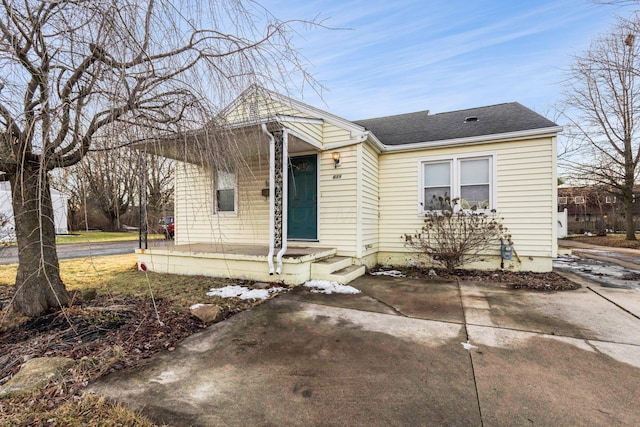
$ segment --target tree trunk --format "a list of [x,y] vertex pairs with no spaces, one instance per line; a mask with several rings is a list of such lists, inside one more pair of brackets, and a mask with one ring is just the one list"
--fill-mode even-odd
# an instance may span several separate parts
[[625,175],[624,184],[625,186],[622,193],[625,213],[626,235],[626,240],[633,241],[637,240],[635,236],[635,227],[633,215],[634,199],[633,192],[635,181],[635,168],[631,159],[625,159]]
[[69,305],[70,297],[60,277],[55,241],[55,226],[50,189],[47,174],[39,172],[39,165],[25,164],[19,174],[10,176],[12,191],[12,201],[16,230],[19,264],[16,280],[16,289],[13,307],[16,312],[31,317],[39,316],[52,308],[58,308]]
[[632,197],[629,202],[625,202],[625,212],[626,234],[626,240],[630,240],[632,241],[637,240],[635,234],[635,227],[633,213],[633,202]]

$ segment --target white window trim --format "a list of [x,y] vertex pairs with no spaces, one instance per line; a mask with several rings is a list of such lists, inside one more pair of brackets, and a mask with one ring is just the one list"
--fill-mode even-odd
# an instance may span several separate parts
[[214,168],[212,175],[211,181],[212,185],[212,202],[211,206],[212,210],[212,215],[221,217],[225,216],[229,217],[233,217],[237,216],[238,212],[238,176],[237,172],[234,172],[235,176],[234,197],[234,211],[218,211],[217,204],[217,180],[218,170]]
[[475,153],[447,156],[439,156],[422,158],[418,160],[418,216],[422,217],[425,213],[431,211],[424,208],[425,204],[424,195],[424,169],[423,165],[427,163],[439,163],[448,161],[452,164],[450,170],[451,199],[460,198],[460,180],[459,165],[461,160],[468,160],[488,158],[490,171],[490,200],[488,209],[479,209],[476,211],[488,214],[493,210],[498,210],[497,195],[497,153],[493,152],[480,152]]
[[568,197],[566,196],[558,196],[558,204],[561,205],[567,205],[568,203]]

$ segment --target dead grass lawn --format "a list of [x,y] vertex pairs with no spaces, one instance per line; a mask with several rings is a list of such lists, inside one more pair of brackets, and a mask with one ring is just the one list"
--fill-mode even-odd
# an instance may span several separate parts
[[571,240],[573,240],[585,243],[601,246],[636,249],[640,249],[640,235],[636,233],[636,241],[631,241],[625,240],[626,235],[622,234],[612,234],[605,236],[580,236],[572,237]]
[[[260,302],[256,301],[210,297],[204,295],[210,289],[240,282],[206,277],[148,273],[137,271],[135,254],[65,260],[60,261],[61,275],[69,291],[79,291],[80,295],[94,289],[99,299],[110,298],[119,301],[141,297],[146,299],[152,296],[157,300],[161,299],[170,302],[171,311],[185,315],[191,305],[204,302],[218,305],[226,316],[254,306]],[[86,426],[136,426],[151,427],[156,425],[124,406],[94,396],[77,394],[67,389],[70,383],[86,383],[103,374],[102,370],[82,369],[82,359],[74,369],[78,371],[73,378],[50,386],[32,395],[0,399],[0,426],[9,425]],[[14,285],[17,265],[0,266],[0,294],[9,295],[8,288]],[[0,311],[0,330],[22,323],[22,319],[10,319],[6,309]],[[126,358],[126,353],[112,360],[105,361],[101,354],[87,360],[99,360],[99,365],[109,366]]]

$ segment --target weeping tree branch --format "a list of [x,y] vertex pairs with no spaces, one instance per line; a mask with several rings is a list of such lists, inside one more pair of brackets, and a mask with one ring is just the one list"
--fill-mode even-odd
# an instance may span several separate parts
[[[218,110],[252,83],[276,89],[294,84],[321,89],[305,68],[306,62],[290,41],[297,25],[320,26],[316,21],[279,21],[252,0],[226,0],[211,2],[182,0],[0,0],[0,171],[7,174],[14,188],[14,210],[23,229],[17,231],[20,262],[16,283],[16,312],[35,316],[69,301],[59,275],[53,224],[46,218],[51,216],[48,177],[53,170],[77,165],[95,148],[98,141],[108,140],[123,126],[139,139],[199,128],[212,120]],[[234,152],[233,146],[223,150]]]

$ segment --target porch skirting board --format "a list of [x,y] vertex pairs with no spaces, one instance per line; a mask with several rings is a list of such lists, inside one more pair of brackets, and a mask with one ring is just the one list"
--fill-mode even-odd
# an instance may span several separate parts
[[154,272],[187,275],[200,275],[213,277],[281,283],[292,286],[301,284],[313,278],[311,274],[311,266],[313,262],[333,257],[337,251],[332,248],[290,248],[289,252],[282,258],[283,266],[281,274],[269,274],[267,258],[268,248],[242,247],[238,246],[228,247],[223,251],[214,251],[201,245],[193,245],[189,247],[138,249],[138,268]]

